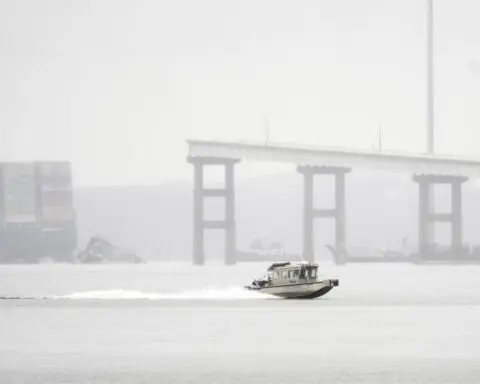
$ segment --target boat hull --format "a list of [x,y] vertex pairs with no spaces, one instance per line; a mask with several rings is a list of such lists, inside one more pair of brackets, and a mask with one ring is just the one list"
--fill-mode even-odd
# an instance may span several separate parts
[[327,280],[323,280],[310,283],[304,283],[276,286],[265,287],[247,286],[244,288],[254,291],[287,299],[314,299],[323,296],[335,287],[339,285],[338,280],[334,279]]

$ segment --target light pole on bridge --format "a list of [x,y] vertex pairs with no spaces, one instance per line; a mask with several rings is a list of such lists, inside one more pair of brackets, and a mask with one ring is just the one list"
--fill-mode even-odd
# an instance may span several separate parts
[[429,155],[433,155],[435,151],[434,140],[434,125],[435,121],[434,110],[434,68],[433,64],[434,48],[434,20],[433,22],[434,5],[433,0],[427,0],[427,152]]
[[[434,67],[433,63],[434,59],[434,5],[433,0],[426,0],[427,13],[426,17],[427,35],[426,75],[427,79],[426,89],[427,91],[427,108],[426,112],[427,133],[426,137],[427,145],[427,154],[434,156],[435,150],[434,139],[435,141],[434,128],[435,119],[434,110]],[[428,209],[430,213],[434,211],[434,186],[433,184],[428,187],[429,201]],[[429,243],[433,242],[435,238],[435,230],[433,222],[429,227],[427,233]]]

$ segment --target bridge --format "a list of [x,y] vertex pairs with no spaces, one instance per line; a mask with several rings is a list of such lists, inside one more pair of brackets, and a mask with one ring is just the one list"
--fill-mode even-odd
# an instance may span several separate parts
[[[314,259],[314,238],[313,223],[316,218],[330,218],[335,220],[335,243],[340,262],[345,261],[346,254],[345,211],[345,200],[346,176],[353,168],[405,172],[412,174],[412,180],[419,185],[419,220],[418,225],[419,255],[429,254],[431,247],[431,225],[437,221],[449,222],[451,226],[451,254],[460,255],[463,249],[462,232],[462,184],[471,178],[478,178],[480,174],[480,160],[424,154],[413,154],[351,150],[339,148],[315,147],[223,141],[186,140],[189,147],[188,161],[194,165],[194,223],[193,260],[195,264],[204,264],[204,229],[224,229],[226,234],[225,264],[232,264],[236,262],[236,232],[235,209],[234,165],[242,160],[287,163],[297,165],[297,171],[304,177],[303,250],[303,258],[310,261]],[[335,207],[331,209],[316,209],[313,204],[315,175],[332,175],[335,179]],[[434,184],[449,184],[451,188],[451,212],[447,214],[437,214],[431,211],[432,203],[429,191]],[[203,198],[216,196],[225,198],[225,219],[221,221],[204,221]],[[225,169],[225,189],[208,189],[203,186],[203,168],[208,165],[223,165]]]

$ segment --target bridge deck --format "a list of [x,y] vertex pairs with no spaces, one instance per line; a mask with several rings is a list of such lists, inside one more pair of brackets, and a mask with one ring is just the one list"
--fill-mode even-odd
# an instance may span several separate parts
[[452,157],[405,154],[331,148],[300,147],[287,145],[233,142],[221,141],[187,140],[190,157],[206,157],[214,159],[228,159],[275,162],[302,165],[345,167],[386,170],[425,174],[464,176],[472,178],[480,177],[480,160],[465,159]]

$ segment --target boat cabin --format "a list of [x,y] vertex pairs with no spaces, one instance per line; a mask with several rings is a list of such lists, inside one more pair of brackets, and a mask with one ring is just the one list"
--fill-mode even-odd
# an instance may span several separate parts
[[282,263],[274,263],[268,268],[267,273],[268,286],[298,284],[313,282],[317,279],[318,264],[305,262],[303,263],[297,263],[286,262]]

